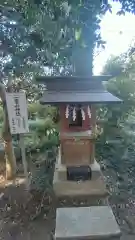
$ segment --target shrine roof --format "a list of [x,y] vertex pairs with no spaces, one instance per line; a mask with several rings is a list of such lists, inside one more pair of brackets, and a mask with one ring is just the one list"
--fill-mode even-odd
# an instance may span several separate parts
[[36,79],[38,83],[45,84],[46,89],[40,101],[41,104],[54,104],[67,103],[65,104],[72,103],[93,103],[112,102],[120,102],[121,100],[111,94],[111,93],[107,92],[102,81],[106,81],[112,77],[110,76],[92,76],[89,78],[83,77],[79,77],[75,76],[77,77],[39,77]]
[[67,82],[65,81],[81,81],[81,82],[93,80],[96,81],[94,80],[103,81],[107,81],[113,77],[110,75],[93,75],[89,77],[75,76],[38,76],[36,77],[36,81],[40,83],[45,83],[45,84],[50,82],[54,82],[52,83],[57,82],[57,83],[61,81]]
[[63,92],[45,91],[42,98],[40,99],[40,103],[43,104],[51,104],[68,103],[94,103],[111,102],[120,102],[121,100],[111,94],[112,93],[106,92],[88,92],[84,91],[80,92],[73,92],[67,91],[69,92]]

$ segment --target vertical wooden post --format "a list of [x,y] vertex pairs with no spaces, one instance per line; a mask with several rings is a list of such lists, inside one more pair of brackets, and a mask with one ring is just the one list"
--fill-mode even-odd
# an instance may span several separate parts
[[25,147],[24,142],[24,138],[23,134],[20,134],[20,145],[21,151],[22,161],[24,169],[24,173],[26,180],[26,190],[29,190],[29,184],[30,186],[29,181],[28,167],[26,159]]
[[95,140],[96,126],[96,109],[94,105],[91,105],[91,122],[92,134],[93,138],[91,140],[91,160],[90,158],[92,164],[93,162],[94,164],[95,154]]

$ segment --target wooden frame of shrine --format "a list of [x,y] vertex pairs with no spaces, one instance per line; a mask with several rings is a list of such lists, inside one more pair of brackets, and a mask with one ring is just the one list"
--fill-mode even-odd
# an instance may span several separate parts
[[[121,102],[121,100],[114,96],[106,90],[103,81],[109,80],[112,76],[91,76],[90,78],[70,77],[41,77],[37,78],[38,83],[45,84],[46,89],[40,101],[41,104],[55,105],[59,106],[60,116],[60,143],[59,152],[55,166],[53,185],[54,192],[56,197],[55,200],[56,207],[58,207],[56,199],[64,198],[64,202],[66,205],[66,199],[71,199],[71,208],[56,208],[56,225],[54,239],[58,240],[71,239],[120,239],[121,233],[111,209],[108,205],[107,196],[108,198],[108,193],[105,182],[98,163],[95,158],[96,119],[96,112],[95,105],[98,103],[108,103]],[[74,199],[81,200],[79,207],[73,208]],[[83,207],[82,204],[87,199],[89,199],[89,207]]]
[[[92,191],[92,185],[90,188],[90,181],[96,181],[100,194],[101,192],[101,187],[103,195],[106,195],[106,189],[102,179],[101,178],[101,174],[100,167],[95,158],[95,147],[96,125],[96,112],[95,105],[99,103],[114,103],[121,102],[121,100],[110,93],[106,90],[103,82],[108,81],[112,76],[103,76],[79,77],[75,76],[67,77],[47,77],[41,76],[36,79],[39,84],[45,84],[45,90],[43,95],[40,101],[41,104],[54,105],[59,106],[60,114],[60,140],[61,144],[59,149],[59,153],[56,164],[54,176],[54,188],[56,195],[66,194],[66,187],[68,194],[75,194],[75,191],[78,195],[80,190],[86,186],[86,193],[91,195]],[[83,180],[80,185],[79,190],[77,185],[75,185],[78,180]]]

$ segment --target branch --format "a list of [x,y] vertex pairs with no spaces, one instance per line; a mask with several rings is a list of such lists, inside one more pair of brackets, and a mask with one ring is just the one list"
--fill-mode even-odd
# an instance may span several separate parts
[[8,79],[7,87],[7,91],[10,92],[12,91],[12,78],[10,76]]
[[5,92],[6,92],[4,84],[1,82],[0,83],[0,95],[2,102],[5,102]]

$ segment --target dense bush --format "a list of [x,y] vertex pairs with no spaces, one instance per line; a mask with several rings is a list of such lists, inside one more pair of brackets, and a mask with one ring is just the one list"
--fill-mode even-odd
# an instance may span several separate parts
[[[96,145],[96,153],[97,157],[100,161],[103,170],[107,180],[112,195],[111,197],[113,204],[118,203],[121,205],[124,200],[124,203],[128,203],[129,199],[135,197],[135,179],[134,175],[135,169],[135,87],[134,74],[135,56],[129,57],[128,55],[128,60],[120,57],[116,59],[110,60],[106,65],[103,74],[110,74],[114,76],[112,80],[107,83],[106,86],[108,90],[118,97],[124,101],[120,104],[108,104],[105,106],[100,105],[97,110],[99,118],[100,126],[102,129],[102,133],[97,140]],[[121,61],[122,58],[123,64]]]
[[34,120],[29,122],[30,132],[30,134],[25,137],[25,144],[27,151],[27,156],[29,164],[30,171],[32,176],[31,187],[31,189],[38,191],[43,191],[51,185],[52,183],[53,176],[54,166],[56,158],[57,147],[59,144],[59,133],[57,127],[57,125],[51,120],[50,116],[49,116],[44,119],[37,119],[35,122]]

